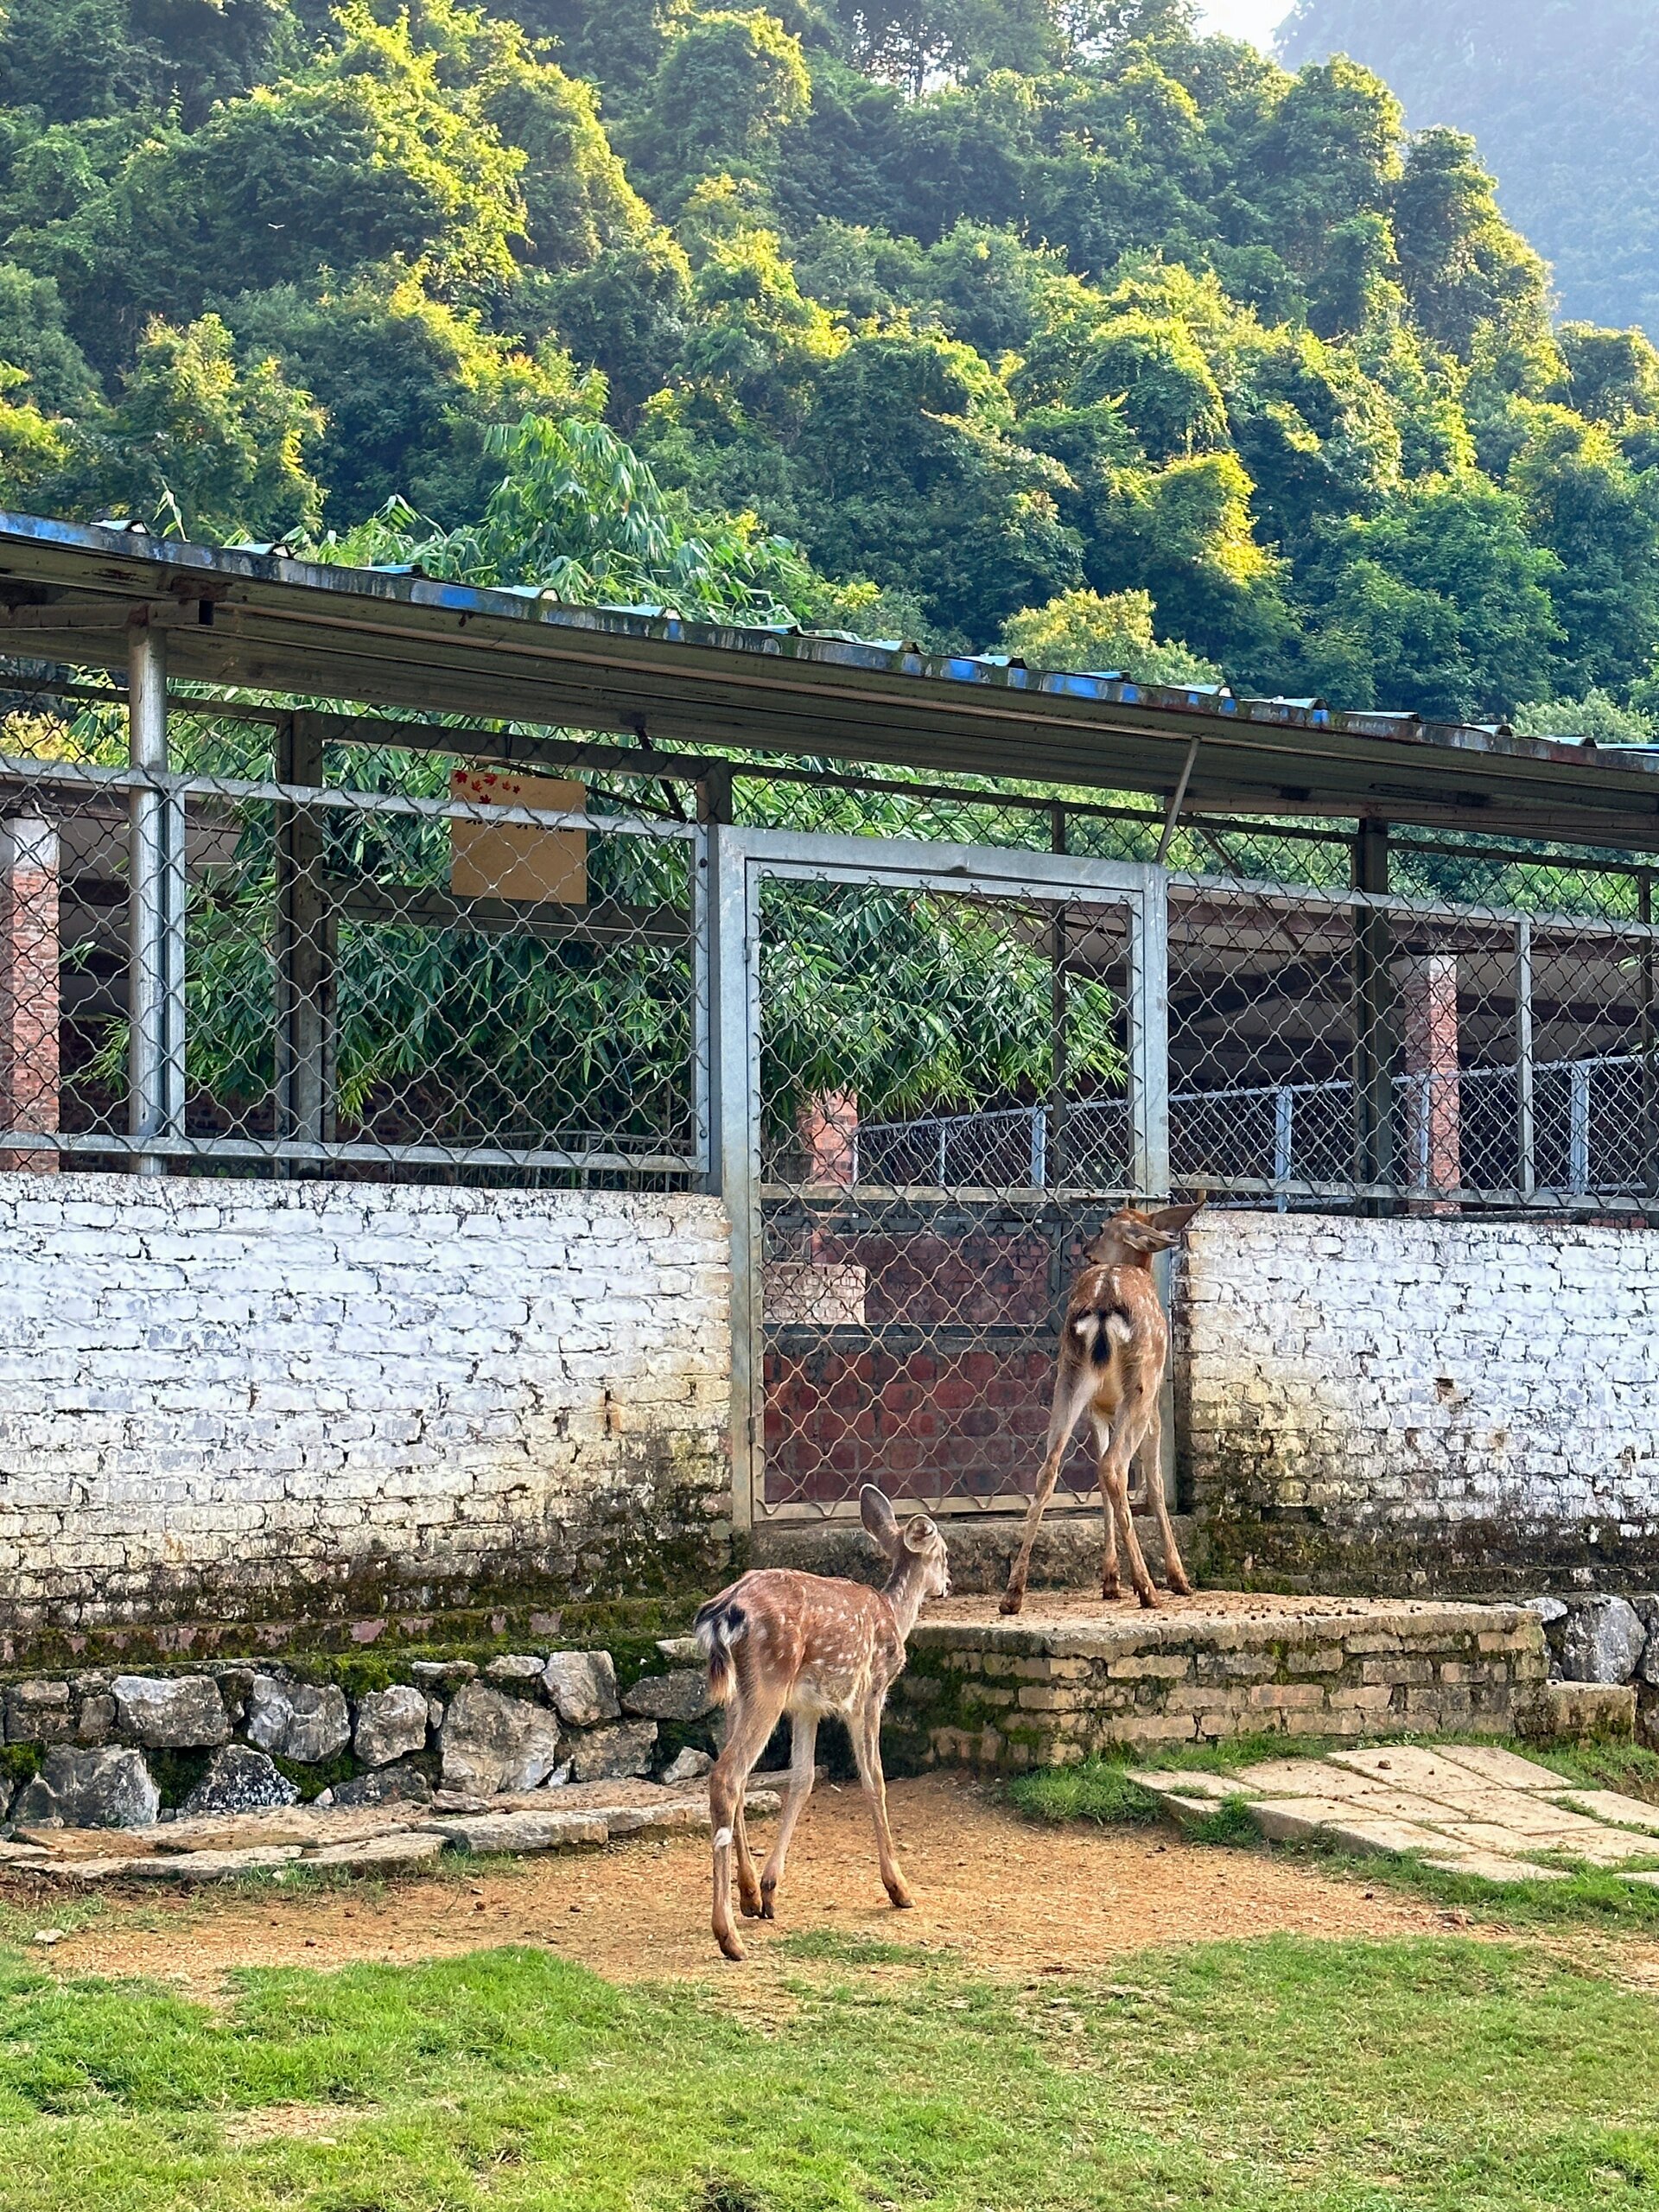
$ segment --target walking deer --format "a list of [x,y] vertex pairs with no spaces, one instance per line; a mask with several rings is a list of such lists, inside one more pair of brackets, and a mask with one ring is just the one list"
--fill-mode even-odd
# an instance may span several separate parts
[[[888,1821],[880,1744],[880,1721],[888,1691],[905,1665],[907,1638],[925,1603],[950,1591],[945,1541],[931,1519],[917,1516],[900,1526],[886,1497],[868,1484],[860,1494],[862,1526],[885,1553],[892,1568],[884,1589],[788,1570],[751,1571],[702,1607],[693,1626],[709,1667],[711,1696],[729,1707],[725,1745],[709,1777],[713,1836],[713,1931],[722,1954],[735,1961],[745,1956],[730,1911],[733,1853],[743,1915],[771,1920],[794,1827],[813,1784],[817,1730],[825,1714],[845,1720],[874,1826],[882,1882],[895,1909],[912,1903],[897,1862]],[[749,1774],[783,1713],[791,1719],[791,1767],[777,1836],[757,1882],[742,1812]]]
[[1202,1197],[1193,1205],[1148,1212],[1127,1207],[1107,1223],[1088,1252],[1087,1265],[1071,1288],[1065,1318],[1043,1465],[1000,1609],[1004,1615],[1018,1614],[1023,1604],[1034,1541],[1078,1421],[1086,1409],[1094,1427],[1105,1527],[1101,1589],[1108,1600],[1119,1597],[1118,1548],[1120,1538],[1128,1554],[1131,1580],[1142,1607],[1156,1608],[1160,1603],[1134,1528],[1128,1492],[1128,1470],[1138,1451],[1163,1541],[1167,1584],[1178,1595],[1192,1594],[1167,1512],[1162,1473],[1160,1397],[1170,1347],[1169,1327],[1150,1271],[1153,1255],[1172,1247],[1205,1202]]

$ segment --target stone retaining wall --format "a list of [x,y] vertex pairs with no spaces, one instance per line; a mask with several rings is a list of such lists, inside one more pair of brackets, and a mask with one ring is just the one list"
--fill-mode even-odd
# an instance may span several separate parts
[[719,1580],[728,1539],[729,1240],[718,1202],[701,1196],[505,1191],[0,1173],[0,1635],[174,1619],[380,1614],[487,1603],[491,1594],[610,1597]]
[[922,1621],[912,1639],[909,1667],[890,1707],[889,1732],[897,1756],[912,1764],[964,1764],[997,1771],[1067,1764],[1118,1745],[1142,1748],[1270,1732],[1351,1739],[1390,1734],[1511,1733],[1550,1671],[1540,1617],[1524,1607],[1407,1604],[1250,1615],[1145,1615],[1096,1623],[980,1624]]

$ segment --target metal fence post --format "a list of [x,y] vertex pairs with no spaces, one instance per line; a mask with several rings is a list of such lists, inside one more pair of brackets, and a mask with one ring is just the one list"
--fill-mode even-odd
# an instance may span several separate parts
[[[285,804],[276,810],[275,834],[277,904],[278,1075],[278,1135],[291,1141],[317,1145],[333,1141],[335,926],[324,881],[324,837],[315,810]],[[282,784],[320,789],[323,782],[324,758],[321,728],[315,716],[302,713],[288,717],[277,731],[277,780]]]
[[1530,1198],[1535,1193],[1535,1141],[1534,1102],[1533,959],[1532,925],[1529,918],[1522,918],[1516,924],[1516,999],[1517,1124],[1517,1189],[1522,1197]]
[[[129,1129],[135,1145],[135,1172],[153,1176],[166,1173],[166,1152],[143,1147],[183,1135],[185,863],[182,800],[161,787],[136,785],[129,795]],[[138,619],[129,628],[129,751],[131,767],[163,776],[168,766],[164,632]]]
[[[1134,1190],[1141,1198],[1167,1197],[1170,1189],[1168,949],[1169,877],[1165,869],[1154,864],[1144,870],[1142,894],[1131,909],[1129,1042]],[[1166,1499],[1174,1503],[1177,1493],[1176,1400],[1173,1357],[1166,1368],[1160,1392],[1161,1480]],[[1153,1268],[1160,1300],[1169,1311],[1172,1276],[1170,1255],[1157,1256]]]
[[758,1112],[760,1044],[755,902],[740,833],[727,825],[710,821],[704,833],[709,875],[708,925],[711,1137],[709,1186],[724,1200],[731,1239],[731,1442],[734,1527],[752,1526],[763,1474],[759,1414],[763,1374],[763,1230],[760,1218]]
[[1168,875],[1163,869],[1151,866],[1145,871],[1144,890],[1131,909],[1129,1019],[1129,1071],[1133,1156],[1131,1165],[1133,1191],[1141,1198],[1166,1198],[1170,1189],[1168,972]]
[[1641,1189],[1643,1196],[1649,1200],[1659,1195],[1659,1147],[1656,1144],[1656,1124],[1654,943],[1648,932],[1653,924],[1653,870],[1645,868],[1637,874],[1637,915],[1644,932],[1639,962],[1639,1043],[1641,1089],[1640,1124]]
[[[1367,904],[1357,907],[1354,918],[1354,1068],[1356,1179],[1368,1191],[1357,1207],[1362,1215],[1376,1216],[1392,1212],[1392,1201],[1379,1187],[1393,1182],[1392,1042],[1389,1033],[1390,925],[1388,910]],[[1387,894],[1389,887],[1389,824],[1369,819],[1360,822],[1354,848],[1353,888],[1373,898]]]

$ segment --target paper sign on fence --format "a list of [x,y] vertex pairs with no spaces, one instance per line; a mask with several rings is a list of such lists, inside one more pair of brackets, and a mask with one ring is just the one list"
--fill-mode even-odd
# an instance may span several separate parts
[[[451,820],[451,890],[456,896],[580,905],[587,904],[587,834],[582,830],[549,830],[529,824],[454,818]],[[529,776],[500,767],[462,766],[452,772],[450,798],[471,804],[556,811],[581,811],[585,808],[587,791],[581,782]]]

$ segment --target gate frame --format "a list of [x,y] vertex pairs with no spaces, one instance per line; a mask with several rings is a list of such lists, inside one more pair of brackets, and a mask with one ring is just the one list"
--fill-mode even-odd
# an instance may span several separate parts
[[[1169,1194],[1167,871],[1157,866],[1010,849],[791,832],[706,823],[696,874],[706,882],[708,983],[699,996],[706,1013],[708,1067],[706,1118],[699,1113],[707,1188],[724,1199],[731,1236],[733,1524],[737,1529],[856,1518],[856,1504],[766,1512],[764,1507],[764,1301],[760,1175],[760,1012],[759,999],[760,882],[764,876],[1025,899],[1049,897],[1125,907],[1128,917],[1128,1090],[1132,1141],[1130,1196],[1163,1199]],[[1166,1376],[1164,1430],[1166,1486],[1173,1471],[1173,1385]],[[984,1513],[985,1507],[944,1501],[940,1510]],[[1160,1294],[1168,1299],[1167,1262],[1159,1268]]]

